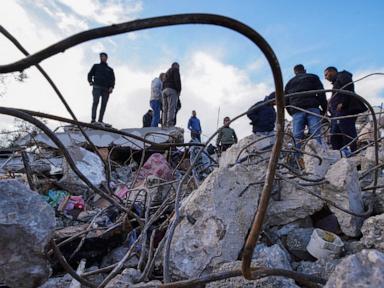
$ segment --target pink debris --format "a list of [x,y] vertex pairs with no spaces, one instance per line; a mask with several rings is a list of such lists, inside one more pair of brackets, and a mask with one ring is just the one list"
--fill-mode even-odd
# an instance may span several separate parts
[[171,167],[164,156],[163,155],[159,153],[155,153],[150,156],[143,166],[139,173],[138,179],[142,180],[152,175],[167,181],[169,181],[173,179],[172,171]]

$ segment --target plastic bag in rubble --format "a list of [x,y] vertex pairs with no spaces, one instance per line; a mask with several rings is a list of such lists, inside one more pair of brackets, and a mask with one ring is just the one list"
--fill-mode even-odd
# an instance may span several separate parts
[[[104,169],[104,165],[101,159],[95,154],[83,148],[79,147],[69,147],[68,150],[74,161],[77,167],[80,171],[93,185],[98,186],[104,181],[106,180]],[[64,159],[63,164],[63,172],[64,176],[60,179],[59,183],[63,185],[69,189],[66,189],[74,194],[80,194],[84,192],[80,188],[87,188],[87,186],[72,170]]]
[[143,166],[139,173],[138,179],[144,179],[148,177],[149,176],[155,176],[161,179],[169,181],[173,179],[171,166],[170,165],[162,154],[158,153],[153,153],[148,159]]
[[[192,172],[194,176],[198,181],[202,181],[203,180],[213,171],[212,162],[206,150],[204,150],[199,156],[196,161],[193,170],[192,168]],[[191,146],[190,150],[190,162],[192,163],[195,159],[201,147],[197,146]],[[191,140],[192,143],[199,143],[199,142],[195,140]]]
[[56,208],[62,201],[65,197],[69,195],[70,194],[65,191],[59,190],[49,190],[47,195],[42,196],[46,202],[52,206],[54,208]]

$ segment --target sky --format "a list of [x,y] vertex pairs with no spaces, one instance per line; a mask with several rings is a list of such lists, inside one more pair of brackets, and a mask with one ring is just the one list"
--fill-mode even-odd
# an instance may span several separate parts
[[[331,85],[323,79],[323,69],[328,66],[335,66],[340,70],[347,70],[353,73],[355,79],[373,72],[384,72],[383,34],[384,20],[384,2],[380,0],[363,1],[355,0],[292,1],[276,0],[267,1],[251,0],[238,1],[222,0],[57,0],[1,0],[0,23],[32,54],[72,35],[89,29],[143,18],[182,13],[210,13],[223,15],[239,20],[259,32],[271,45],[280,63],[285,84],[293,75],[292,66],[302,63],[308,72],[318,74],[327,89]],[[97,39],[77,45],[40,63],[60,89],[79,120],[90,121],[92,99],[91,88],[87,81],[87,74],[93,64],[99,62],[98,52],[106,51],[109,56],[108,63],[115,70],[116,86],[110,97],[104,120],[119,129],[142,126],[142,115],[149,109],[150,85],[152,79],[168,69],[173,61],[179,62],[183,89],[181,95],[182,107],[178,115],[178,126],[185,129],[192,110],[196,110],[203,128],[203,140],[214,132],[225,116],[235,117],[274,90],[273,81],[270,68],[260,50],[246,38],[235,32],[221,27],[194,24],[156,28]],[[28,78],[21,83],[8,76],[0,89],[0,106],[22,108],[69,117],[68,113],[52,89],[36,69],[32,67],[24,71]],[[374,105],[380,105],[384,98],[384,76],[374,76],[356,84],[356,92],[364,97]],[[0,63],[9,64],[24,57],[5,37],[0,34]],[[248,118],[242,118],[232,124],[240,139],[252,133]],[[14,122],[10,116],[0,116],[0,128],[9,127]],[[49,122],[50,127],[65,124]],[[189,134],[186,130],[185,137],[189,141]]]

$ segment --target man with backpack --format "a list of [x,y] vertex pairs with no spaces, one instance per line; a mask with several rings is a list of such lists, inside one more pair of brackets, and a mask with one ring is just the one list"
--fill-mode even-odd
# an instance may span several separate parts
[[[356,143],[357,137],[356,124],[355,126],[357,116],[340,119],[335,119],[331,120],[331,141],[332,149],[337,150],[344,148],[341,152],[346,156],[357,149],[357,145]],[[337,92],[333,92],[330,100],[329,101],[329,109],[332,117],[342,117],[350,115],[355,115],[366,111],[367,108],[358,98],[348,94]],[[355,92],[351,73],[345,70],[338,72],[337,68],[330,66],[325,69],[324,72],[325,79],[333,84],[333,89],[340,89]],[[350,152],[347,147],[348,145],[350,149]]]

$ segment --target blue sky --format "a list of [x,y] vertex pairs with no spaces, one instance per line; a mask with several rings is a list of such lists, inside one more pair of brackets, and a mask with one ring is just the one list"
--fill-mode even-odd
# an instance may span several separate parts
[[[292,67],[299,63],[304,64],[309,72],[318,74],[322,80],[324,68],[331,65],[348,70],[355,75],[355,79],[368,73],[384,71],[383,40],[384,2],[377,0],[362,2],[357,0],[331,1],[249,1],[153,0],[149,1],[111,0],[2,0],[2,8],[0,12],[0,23],[18,38],[30,52],[35,52],[64,38],[87,29],[142,18],[181,13],[214,13],[234,18],[254,28],[270,43],[280,61],[285,83],[292,77]],[[219,106],[221,113],[218,120],[227,115],[234,117],[262,98],[273,89],[270,69],[257,47],[241,35],[224,28],[205,25],[185,25],[152,29],[95,40],[75,47],[41,63],[47,70],[63,92],[80,119],[90,121],[91,90],[84,78],[92,64],[98,61],[98,53],[102,50],[108,52],[110,65],[115,69],[117,82],[106,111],[106,120],[118,128],[136,127],[141,125],[141,118],[148,107],[150,81],[161,72],[166,70],[174,60],[180,62],[183,85],[181,97],[183,105],[179,118],[179,125],[185,128],[191,110],[196,109],[202,122],[204,132],[208,135],[215,130]],[[21,84],[10,80],[0,100],[4,106],[27,108],[67,116],[65,110],[39,74],[32,68],[26,71],[29,77],[26,82]],[[357,92],[376,105],[380,104],[384,95],[384,78],[374,77],[356,85]],[[20,59],[22,55],[0,36],[0,62],[7,63]],[[234,124],[241,137],[249,134],[251,130],[246,118]],[[8,118],[3,123],[11,123]]]

